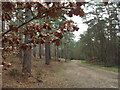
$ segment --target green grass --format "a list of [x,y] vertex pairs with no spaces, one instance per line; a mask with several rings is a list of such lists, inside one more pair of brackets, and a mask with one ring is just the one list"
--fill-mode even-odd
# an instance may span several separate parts
[[105,67],[104,64],[99,62],[100,63],[89,63],[84,60],[80,60],[80,63],[85,64],[85,65],[94,67],[106,70],[116,72],[120,72],[118,69],[118,67]]

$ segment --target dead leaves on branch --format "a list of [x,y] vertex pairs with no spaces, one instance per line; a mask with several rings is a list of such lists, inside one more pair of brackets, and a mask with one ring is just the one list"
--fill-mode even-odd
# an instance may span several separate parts
[[[2,38],[2,41],[3,45],[6,45],[7,43],[8,47],[4,47],[6,48],[3,50],[7,52],[12,51],[16,49],[12,49],[11,46],[14,47],[16,47],[22,50],[24,50],[28,51],[37,45],[42,44],[46,43],[45,42],[49,43],[53,43],[58,46],[60,45],[60,41],[63,37],[64,34],[68,32],[77,31],[79,28],[77,26],[73,25],[73,21],[66,21],[65,23],[64,21],[63,27],[58,30],[54,31],[53,31],[50,29],[48,28],[51,27],[52,23],[50,23],[50,22],[43,25],[43,27],[41,24],[41,26],[37,24],[31,23],[25,26],[24,26],[23,30],[18,30],[18,28],[16,26],[12,25],[9,26],[9,28],[13,31],[11,32]],[[27,44],[21,44],[22,38],[21,38],[17,35],[20,34],[21,32],[22,34],[30,36],[30,38]],[[43,33],[43,29],[46,30],[50,30],[50,32],[48,33]]]
[[10,12],[15,11],[15,3],[11,2],[2,2],[2,10],[4,10],[6,12]]
[[[29,2],[23,3],[19,2],[15,3],[11,2],[5,2],[1,5],[3,6],[3,11],[6,13],[3,13],[3,17],[5,17],[2,19],[7,21],[12,19],[13,17],[14,19],[13,15],[12,18],[11,15],[5,12],[12,12],[16,13],[16,17],[18,13],[18,10],[24,10],[26,8],[31,9],[32,7],[36,9],[35,10],[33,10],[37,12],[36,17],[41,18],[44,16],[48,16],[53,18],[57,18],[61,16],[59,15],[63,14],[61,13],[65,14],[67,13],[63,12],[66,11],[65,8],[67,9],[68,6],[71,8],[73,8],[71,7],[75,8],[75,2],[74,4],[72,3],[67,4],[69,5],[67,6],[63,5],[65,4],[54,2],[56,3],[48,3],[46,2],[47,5],[46,6],[41,3],[37,2]],[[73,14],[76,15],[76,13],[74,13],[74,11],[77,12],[78,8],[76,11],[76,9],[73,11],[72,10],[68,13],[67,14],[68,15],[71,17]],[[79,5],[78,1],[76,4],[77,7],[81,7],[79,6],[84,4],[81,2]],[[81,16],[83,16],[83,10],[79,10],[82,12],[78,14]],[[23,17],[23,16],[18,19],[22,18],[21,19],[22,21]],[[18,5],[18,8],[16,8],[16,5]],[[48,5],[51,4],[52,4],[52,6]],[[33,11],[32,9],[31,12]]]
[[30,51],[32,49],[32,45],[30,44],[21,44],[19,47],[19,49],[26,51]]
[[77,7],[78,6],[86,5],[85,4],[86,2],[85,1],[79,2],[79,0],[76,2]]
[[17,26],[13,25],[9,25],[9,29],[14,32],[18,32],[18,30]]
[[52,9],[54,10],[50,10],[47,14],[47,16],[49,16],[53,18],[58,18],[61,12],[61,10],[59,9]]
[[78,31],[79,29],[77,26],[73,25],[73,31]]
[[102,0],[105,6],[108,5],[109,0]]
[[[66,14],[71,17],[74,15],[84,16],[84,12],[82,8],[81,10],[81,6],[84,5],[85,5],[86,1],[85,3],[85,0],[82,0],[82,2],[79,2],[79,0],[74,0],[77,2],[69,2],[65,3],[55,2],[44,2],[44,4],[39,2],[3,2],[2,5],[2,10],[6,13],[2,13],[6,15],[2,15],[5,17],[2,19],[7,21],[12,19],[11,15],[5,14],[8,12],[14,12],[14,13],[18,11],[19,10],[25,10],[23,9],[27,8],[29,9],[34,8],[34,11],[37,12],[36,17],[41,18],[44,16],[48,16],[53,18],[57,18],[60,17],[60,14]],[[103,0],[104,5],[107,5],[109,0]],[[67,13],[65,12],[68,11]],[[32,9],[31,11],[33,11]]]
[[63,35],[60,31],[56,31],[55,33],[54,31],[54,35],[60,39],[64,38],[63,37]]
[[48,23],[43,25],[43,29],[50,30],[52,30],[50,26],[51,24],[52,23]]
[[84,12],[83,9],[78,6],[76,6],[78,7],[74,9],[70,9],[72,10],[70,11],[66,14],[70,17],[72,17],[74,15],[79,16],[77,15],[81,16],[84,16]]
[[[51,27],[52,23],[46,23],[43,25],[36,24],[32,23],[25,25],[23,29],[22,30],[18,29],[18,27],[14,25],[9,25],[10,33],[4,36],[3,35],[2,41],[3,45],[9,45],[3,49],[6,51],[14,50],[16,46],[16,44],[19,48],[20,49],[29,51],[32,47],[32,46],[36,46],[36,44],[42,44],[46,42],[49,43],[56,43],[54,44],[58,46],[60,45],[60,41],[63,37],[63,33],[64,34],[68,32],[78,31],[79,29],[78,27],[74,25],[72,21],[67,21],[63,23],[63,27],[53,32]],[[15,3],[9,2],[5,2],[3,3],[2,4],[2,8],[4,12],[2,15],[2,20],[5,21],[9,21],[13,18],[14,18],[12,14],[9,12],[14,12],[18,17],[19,12],[16,11],[20,10],[24,10],[26,8],[31,9],[31,13],[33,10],[31,8],[32,6],[35,10],[37,19],[41,19],[44,16],[50,18],[56,18],[60,17],[61,14],[66,14],[71,17],[74,15],[79,16],[84,16],[84,12],[82,8],[80,7],[83,5],[85,5],[85,2],[68,3],[66,7],[64,2],[62,5],[61,3],[53,2],[51,7],[50,5],[51,3],[46,2],[45,1],[46,5],[40,4],[42,3],[34,2],[27,2],[23,3],[19,2]],[[27,35],[30,36],[30,39],[28,44],[21,44],[21,40],[23,40],[19,37],[18,36],[21,32],[23,35]],[[41,33],[45,31],[43,30],[47,30],[50,32],[48,33]],[[16,7],[16,3],[19,7],[17,9]],[[105,4],[106,6],[108,2],[105,2]],[[45,39],[48,37],[50,37],[49,39]],[[19,18],[21,21],[23,18],[22,19]]]
[[2,14],[2,21],[7,21],[11,20],[11,15],[7,13],[3,13],[5,14]]
[[60,39],[54,39],[53,38],[52,43],[55,43],[56,46],[60,46]]

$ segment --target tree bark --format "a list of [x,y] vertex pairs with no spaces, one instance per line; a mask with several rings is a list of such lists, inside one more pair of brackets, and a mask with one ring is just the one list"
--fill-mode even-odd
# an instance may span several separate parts
[[50,64],[50,48],[49,43],[46,42],[45,45],[45,64],[48,65]]
[[56,61],[57,59],[57,49],[55,45],[54,47],[54,55]]
[[[19,50],[19,55],[18,56],[21,60],[23,58],[23,54],[22,50]],[[21,10],[18,11],[21,12],[17,15],[20,17],[22,17],[22,15]],[[22,33],[21,32],[18,36],[22,39],[23,37]],[[23,24],[19,21],[21,20],[18,20],[18,25],[19,25]],[[18,3],[17,5],[18,9],[20,7]],[[24,29],[22,27],[19,29]],[[22,44],[22,41],[21,42]]]
[[65,42],[64,45],[64,53],[65,51],[64,56],[65,61],[67,61],[67,47],[65,46],[67,46]]
[[[2,32],[4,32],[5,28],[5,21],[2,21]],[[4,55],[4,51],[2,49],[2,57]],[[4,46],[2,42],[2,48],[6,47]]]
[[[23,64],[23,70],[21,70],[25,73],[31,73],[31,64],[32,54],[32,50],[28,51],[24,51]],[[25,36],[25,43],[27,43],[29,38],[29,36]]]
[[57,60],[59,57],[59,50],[58,46],[56,46],[57,52]]
[[[31,64],[32,54],[32,50],[28,50],[30,51],[24,51],[23,64],[22,72],[25,73],[30,73],[31,75]],[[31,11],[28,9],[26,9],[26,16],[25,20],[28,21],[32,18],[31,15]],[[29,43],[29,40],[30,36],[29,35],[25,35],[25,42],[24,40],[25,44]]]
[[51,45],[49,44],[48,43],[49,54],[49,58],[51,61],[51,47],[50,49]]
[[36,57],[36,47],[33,47],[33,56]]
[[45,50],[43,49],[45,49],[44,45],[41,45],[41,56],[45,56]]
[[[50,64],[51,55],[50,48],[50,43],[46,42],[45,42],[45,64],[48,65]],[[48,24],[49,19],[47,16],[46,21]],[[48,29],[47,31],[46,29],[46,34],[49,33]],[[49,39],[49,37],[46,37],[46,39]]]
[[39,58],[41,59],[42,58],[41,53],[41,43],[39,46]]

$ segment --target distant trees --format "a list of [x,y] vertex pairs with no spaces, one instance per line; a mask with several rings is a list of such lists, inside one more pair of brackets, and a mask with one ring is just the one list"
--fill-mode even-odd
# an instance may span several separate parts
[[63,39],[62,40],[61,51],[63,51],[62,54],[62,58],[66,59],[64,60],[71,59],[72,59],[73,53],[72,55],[73,51],[71,50],[74,50],[74,41],[75,43],[74,38],[74,34],[72,33],[69,33],[65,34]]
[[[80,35],[80,39],[78,43],[77,44],[76,49],[79,54],[79,55],[76,57],[80,59],[81,58],[89,59],[96,58],[102,62],[104,62],[104,65],[107,66],[113,66],[118,64],[118,44],[117,44],[119,36],[116,35],[119,33],[120,26],[119,28],[118,23],[120,23],[120,22],[117,16],[118,14],[118,8],[119,8],[116,4],[112,3],[108,4],[107,6],[103,6],[102,3],[98,4],[94,3],[95,4],[91,3],[89,4],[88,4],[88,8],[92,6],[89,6],[90,5],[94,6],[94,10],[89,12],[88,13],[84,18],[85,22],[88,26],[88,30],[83,34]],[[90,15],[94,17],[90,19],[88,18],[86,18]]]

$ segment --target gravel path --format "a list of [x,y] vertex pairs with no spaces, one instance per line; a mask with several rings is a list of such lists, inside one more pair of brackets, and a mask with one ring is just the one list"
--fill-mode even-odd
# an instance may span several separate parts
[[74,60],[71,61],[65,66],[66,68],[62,74],[65,77],[63,78],[67,78],[67,81],[70,81],[68,82],[74,85],[74,87],[81,88],[118,88],[118,73],[113,72],[100,69],[93,67],[87,66],[80,63],[80,61]]
[[[6,88],[118,88],[118,74],[114,72],[104,70],[93,67],[87,66],[80,63],[80,61],[76,60],[68,61],[67,63],[63,61],[64,62],[55,62],[55,61],[50,64],[52,65],[46,66],[44,63],[44,59],[43,61],[41,60],[40,62],[36,61],[34,61],[33,66],[32,72],[33,76],[38,78],[39,79],[43,81],[43,83],[40,83],[35,79],[31,77],[29,79],[25,79],[20,77],[14,77],[10,76],[8,70],[4,71],[3,74],[3,87]],[[21,69],[17,66],[19,65],[17,60],[15,58],[16,65],[15,63],[14,67],[19,68],[19,72]]]

